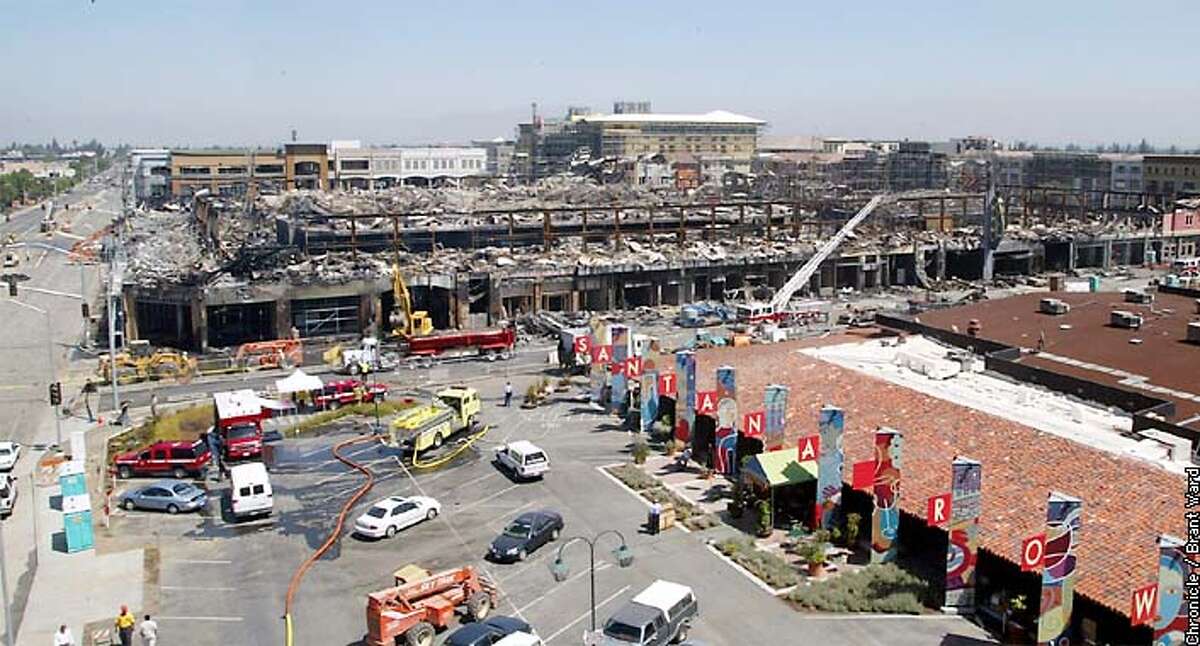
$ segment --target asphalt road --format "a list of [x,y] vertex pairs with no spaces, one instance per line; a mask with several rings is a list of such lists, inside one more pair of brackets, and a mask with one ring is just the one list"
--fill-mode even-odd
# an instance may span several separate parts
[[[72,360],[79,358],[75,350],[83,331],[80,309],[81,275],[89,293],[97,290],[102,279],[99,266],[68,264],[66,253],[79,238],[107,225],[120,207],[120,190],[103,185],[86,185],[55,200],[57,205],[71,204],[71,210],[57,211],[58,220],[71,223],[71,233],[42,234],[39,230],[44,212],[38,206],[13,213],[8,221],[0,222],[0,240],[6,240],[11,232],[16,236],[21,261],[18,267],[1,270],[29,277],[19,283],[18,298],[9,297],[6,285],[0,295],[0,318],[4,322],[0,347],[0,440],[13,440],[25,445],[25,453],[13,472],[18,478],[18,500],[13,515],[0,525],[4,534],[6,564],[10,595],[14,598],[14,624],[18,624],[31,581],[29,574],[36,529],[30,504],[31,473],[43,446],[56,442],[55,424],[48,401],[48,385],[56,374],[61,379],[73,369]],[[95,206],[91,211],[80,207],[86,203]],[[104,176],[116,177],[114,170]]]
[[[366,462],[378,477],[376,487],[350,515],[352,520],[373,501],[392,494],[429,494],[443,502],[442,516],[406,530],[390,540],[368,541],[348,536],[309,571],[297,595],[294,615],[297,644],[358,644],[365,631],[365,595],[390,584],[390,572],[411,562],[434,570],[473,563],[501,587],[499,613],[523,617],[551,644],[577,644],[588,623],[589,593],[586,547],[576,543],[565,552],[571,578],[556,584],[548,569],[558,546],[574,535],[592,536],[606,528],[621,531],[636,554],[633,567],[618,568],[610,552],[618,544],[609,536],[597,551],[596,599],[598,623],[657,577],[688,584],[695,589],[703,611],[691,638],[703,644],[983,644],[984,634],[961,619],[950,617],[896,618],[813,617],[795,612],[712,555],[703,544],[703,536],[674,529],[652,537],[640,531],[647,507],[598,471],[599,466],[625,460],[629,437],[610,419],[577,402],[560,401],[532,411],[498,406],[503,376],[485,376],[475,382],[485,396],[484,421],[494,426],[489,435],[465,455],[443,469],[411,474],[398,467],[391,453],[370,446],[353,449],[353,458]],[[113,530],[121,539],[154,543],[161,549],[160,616],[164,638],[171,641],[185,636],[189,644],[278,643],[282,637],[283,597],[293,571],[327,536],[337,509],[362,480],[333,459],[329,447],[358,431],[351,425],[343,425],[324,436],[285,440],[277,445],[272,473],[277,509],[272,519],[236,525],[223,520],[217,502],[203,516],[173,517],[138,512],[114,516]],[[563,539],[534,553],[522,564],[492,564],[482,558],[491,539],[519,512],[540,508],[558,509],[567,521]],[[508,439],[529,439],[545,448],[553,469],[543,481],[517,483],[490,463],[492,447]],[[477,366],[467,364],[447,370],[448,382],[469,378]],[[518,393],[534,377],[513,377]],[[210,483],[215,494],[224,486]]]

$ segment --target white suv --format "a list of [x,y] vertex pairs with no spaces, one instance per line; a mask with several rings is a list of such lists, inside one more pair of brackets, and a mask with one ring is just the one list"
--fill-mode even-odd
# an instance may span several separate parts
[[20,456],[21,450],[21,445],[15,442],[7,441],[0,443],[0,471],[11,471],[14,467]]
[[549,462],[546,453],[531,442],[523,440],[508,443],[498,448],[496,452],[496,460],[499,465],[513,473],[517,477],[523,479],[530,479],[543,477],[545,473],[549,471]]

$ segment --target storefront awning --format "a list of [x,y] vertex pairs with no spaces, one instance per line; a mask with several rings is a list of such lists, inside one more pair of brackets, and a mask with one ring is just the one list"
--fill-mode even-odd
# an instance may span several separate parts
[[802,462],[797,461],[797,452],[794,447],[764,453],[753,456],[746,464],[744,468],[744,474],[751,479],[772,488],[817,480],[818,469],[817,462],[810,460]]

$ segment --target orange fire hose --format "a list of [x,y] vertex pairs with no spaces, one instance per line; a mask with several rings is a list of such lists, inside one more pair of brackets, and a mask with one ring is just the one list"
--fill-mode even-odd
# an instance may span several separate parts
[[331,548],[340,538],[347,515],[353,507],[373,486],[375,478],[373,473],[364,466],[341,455],[340,450],[348,446],[361,443],[377,441],[376,436],[366,436],[346,440],[335,445],[331,453],[344,464],[366,475],[366,480],[341,508],[337,518],[336,526],[324,543],[302,563],[293,575],[288,587],[285,600],[285,642],[287,646],[292,646],[293,640],[292,617],[291,611],[293,599],[301,581],[307,570]]

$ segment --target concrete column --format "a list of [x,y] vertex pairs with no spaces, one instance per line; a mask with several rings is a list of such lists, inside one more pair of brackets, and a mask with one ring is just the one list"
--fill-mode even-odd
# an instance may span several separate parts
[[275,338],[279,339],[290,338],[292,325],[291,314],[291,300],[287,298],[281,298],[276,300],[274,304],[275,316]]
[[[359,312],[358,321],[360,331],[364,332],[374,327],[375,317],[375,313],[378,309],[375,304],[377,296],[373,294],[367,293],[360,296]],[[379,334],[377,329],[376,334]]]
[[663,287],[661,283],[657,281],[655,281],[651,288],[652,292],[652,306],[658,306],[662,304],[662,295]]
[[203,295],[198,293],[193,299],[190,306],[191,318],[190,324],[194,341],[194,347],[198,348],[202,353],[208,351],[207,326],[207,318],[206,303]]
[[946,278],[946,268],[947,260],[945,247],[940,242],[935,257],[936,279],[943,282]]
[[502,294],[500,288],[500,281],[495,275],[489,276],[488,285],[489,325],[493,325],[499,321],[504,317]]
[[1074,241],[1070,241],[1068,244],[1068,271],[1073,271],[1076,269],[1077,259],[1076,255],[1077,253],[1076,246]]
[[531,305],[530,312],[536,312],[543,309],[543,285],[540,278],[533,283],[532,290]]
[[1110,268],[1112,261],[1113,242],[1110,240],[1104,240],[1102,247],[1102,268],[1106,270]]
[[452,301],[451,305],[453,309],[453,324],[456,329],[464,329],[469,327],[470,313],[470,306],[469,283],[470,279],[468,274],[455,274],[455,280]]
[[133,294],[127,290],[122,293],[122,312],[124,316],[123,323],[123,333],[125,344],[130,340],[139,339],[136,311],[136,303]]
[[891,277],[890,266],[892,258],[890,255],[883,255],[877,256],[879,269],[878,280],[878,286],[883,289],[891,286]]
[[866,277],[862,262],[863,258],[860,257],[859,262],[855,267],[855,287],[858,292],[862,292],[865,288],[866,282]]

